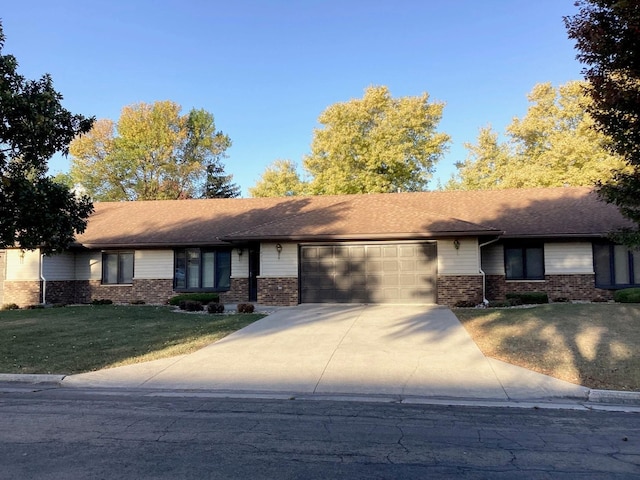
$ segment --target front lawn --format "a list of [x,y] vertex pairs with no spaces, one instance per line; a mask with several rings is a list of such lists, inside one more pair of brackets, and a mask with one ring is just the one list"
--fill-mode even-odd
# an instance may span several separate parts
[[640,304],[608,304],[550,304],[527,308],[495,309],[455,309],[454,312],[485,355],[574,383],[597,389],[640,391]]
[[169,307],[143,306],[117,306],[103,305],[23,310],[0,311],[0,373],[31,373],[72,374],[152,360],[192,352],[254,322],[265,315],[258,314],[221,315],[176,313]]

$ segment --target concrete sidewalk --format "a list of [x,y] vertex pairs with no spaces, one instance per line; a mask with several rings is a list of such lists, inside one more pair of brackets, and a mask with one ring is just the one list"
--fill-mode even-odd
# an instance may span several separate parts
[[588,399],[589,389],[485,357],[450,310],[439,306],[329,305],[302,305],[278,310],[267,317],[227,337],[192,354],[140,364],[65,377],[61,385],[71,387],[204,390],[265,393],[364,395],[387,395],[484,400],[532,400],[566,398]]

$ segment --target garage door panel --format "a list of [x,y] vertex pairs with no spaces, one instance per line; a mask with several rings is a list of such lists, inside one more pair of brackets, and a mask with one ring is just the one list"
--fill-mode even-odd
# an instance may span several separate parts
[[324,302],[351,303],[435,303],[436,248],[434,243],[396,244],[388,243],[384,244],[348,244],[313,246],[302,246],[301,251],[301,299],[303,303]]

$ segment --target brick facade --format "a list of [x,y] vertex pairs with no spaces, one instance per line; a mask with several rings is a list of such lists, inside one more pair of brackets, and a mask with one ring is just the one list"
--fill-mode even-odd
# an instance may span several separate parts
[[258,278],[258,303],[266,305],[285,306],[294,306],[299,303],[298,296],[298,277],[269,277],[267,278]]
[[482,303],[482,276],[458,275],[439,275],[437,278],[437,303],[441,305],[454,306],[459,302],[463,301],[465,302],[470,301],[477,304]]
[[41,301],[40,281],[5,281],[4,284],[3,304],[14,303],[22,307],[30,305],[39,304]]
[[220,292],[220,303],[244,303],[248,302],[249,296],[249,278],[231,278],[230,290],[226,292]]
[[[70,281],[48,281],[46,285],[46,303],[52,304],[59,303],[71,304],[76,303],[85,304],[97,300],[108,299],[119,304],[124,304],[141,301],[148,304],[166,304],[171,297],[177,294],[173,289],[173,281],[169,279],[134,279],[133,285],[103,285],[100,280]],[[7,290],[14,297],[21,301],[11,300],[21,306],[40,302],[39,282],[10,282],[18,285]],[[220,299],[222,303],[233,303],[248,302],[248,296],[249,284],[248,279],[231,279],[231,289],[227,292],[220,292]],[[28,293],[26,284],[32,284]]]
[[613,298],[613,291],[601,289],[595,287],[595,276],[592,274],[576,274],[572,275],[546,275],[544,281],[507,281],[504,275],[487,275],[487,298],[490,300],[504,300],[507,293],[544,292],[548,295],[550,300],[558,298],[565,298],[572,300],[590,301],[596,298],[600,297],[608,300]]

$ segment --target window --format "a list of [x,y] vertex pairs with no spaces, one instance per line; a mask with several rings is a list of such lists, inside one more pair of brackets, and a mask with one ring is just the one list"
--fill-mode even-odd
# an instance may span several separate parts
[[102,254],[102,284],[133,284],[134,264],[134,252],[111,252]]
[[189,248],[175,250],[174,288],[178,290],[228,290],[230,287],[231,265],[231,250],[225,250]]
[[539,245],[505,245],[505,271],[507,280],[544,280],[544,258],[543,247],[540,243]]
[[596,286],[602,288],[620,288],[640,285],[640,251],[631,249],[623,245],[603,244],[594,244],[594,263]]

